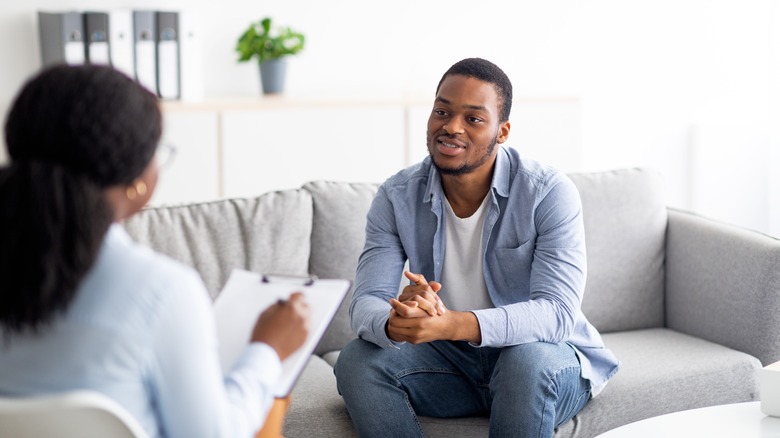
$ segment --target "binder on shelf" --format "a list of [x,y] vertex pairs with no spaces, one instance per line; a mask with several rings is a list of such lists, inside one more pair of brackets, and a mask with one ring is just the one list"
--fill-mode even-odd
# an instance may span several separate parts
[[157,95],[157,65],[155,45],[156,39],[156,27],[155,22],[156,15],[154,11],[147,11],[133,10],[133,39],[134,45],[135,77],[139,83]]
[[168,12],[158,11],[156,15],[157,69],[157,83],[158,95],[164,99],[177,99],[180,97],[179,26],[179,18],[177,12]]
[[180,99],[184,101],[198,101],[204,99],[202,45],[200,34],[200,24],[198,12],[191,10],[181,10],[179,13],[179,39]]
[[85,36],[86,56],[87,62],[94,65],[111,65],[110,45],[109,24],[109,17],[107,13],[103,12],[84,12],[83,16]]
[[114,68],[135,79],[134,43],[133,32],[133,18],[132,11],[128,9],[117,9],[108,12],[109,45],[110,49],[111,62]]
[[38,11],[38,19],[42,65],[46,66],[59,63],[65,63],[73,65],[83,64],[85,60],[85,50],[83,20],[81,12],[48,12]]

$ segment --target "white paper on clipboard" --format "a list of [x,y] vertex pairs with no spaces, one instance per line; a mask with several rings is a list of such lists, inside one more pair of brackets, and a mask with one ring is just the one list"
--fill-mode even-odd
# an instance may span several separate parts
[[266,276],[267,282],[263,282],[264,275],[235,268],[214,303],[214,308],[219,346],[219,355],[223,371],[227,374],[248,344],[252,330],[260,313],[279,299],[286,299],[294,292],[303,292],[310,307],[310,323],[308,336],[302,347],[282,362],[282,376],[274,391],[275,397],[284,397],[289,394],[317,344],[322,337],[344,298],[351,284],[349,280],[329,279],[317,279],[309,282],[297,277]]

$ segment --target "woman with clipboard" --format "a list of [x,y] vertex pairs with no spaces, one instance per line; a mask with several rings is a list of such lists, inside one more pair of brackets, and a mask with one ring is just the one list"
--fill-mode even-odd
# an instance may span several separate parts
[[153,194],[158,175],[162,121],[157,99],[136,82],[106,66],[56,66],[43,71],[26,83],[14,102],[4,127],[11,164],[0,169],[0,319],[0,395],[24,397],[80,389],[96,390],[115,400],[134,416],[150,436],[247,437],[258,431],[272,402],[272,387],[281,372],[281,361],[298,349],[306,339],[309,310],[301,294],[292,294],[288,301],[275,304],[260,315],[251,333],[251,341],[232,370],[220,370],[213,312],[205,286],[195,270],[133,242],[118,223],[142,209]]

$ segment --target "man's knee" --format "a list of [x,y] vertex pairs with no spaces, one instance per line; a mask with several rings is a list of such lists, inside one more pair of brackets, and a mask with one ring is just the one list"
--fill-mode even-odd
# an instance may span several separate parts
[[353,374],[355,369],[362,366],[362,361],[356,359],[361,357],[365,357],[365,351],[369,343],[366,342],[360,339],[354,339],[347,344],[340,352],[334,368],[334,373],[339,380],[343,377],[348,377]]
[[345,391],[349,391],[349,387],[364,387],[367,377],[372,374],[375,367],[372,365],[379,352],[380,354],[382,349],[372,343],[359,339],[354,339],[345,346],[341,351],[334,367],[334,373],[336,377],[338,391],[343,395]]
[[504,373],[504,377],[512,379],[549,379],[558,371],[563,368],[578,367],[579,363],[573,349],[565,343],[555,344],[540,342],[535,342],[503,348],[496,367],[497,376]]

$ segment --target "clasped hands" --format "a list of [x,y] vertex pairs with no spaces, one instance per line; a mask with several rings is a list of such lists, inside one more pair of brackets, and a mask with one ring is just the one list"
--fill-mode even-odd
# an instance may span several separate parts
[[428,282],[423,275],[405,271],[404,275],[414,283],[404,288],[398,298],[389,299],[391,307],[387,327],[388,338],[398,342],[408,342],[414,344],[439,340],[467,340],[473,342],[480,342],[481,337],[476,316],[470,312],[458,312],[448,310],[438,294],[442,287],[440,283],[434,281]]

